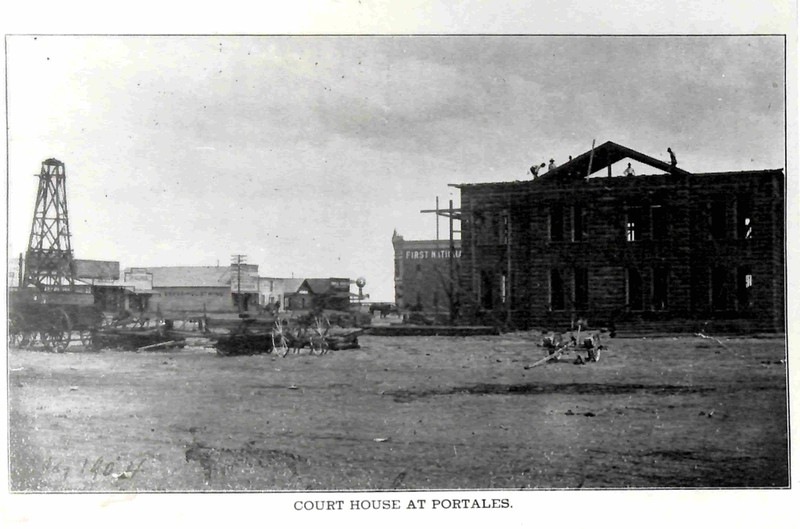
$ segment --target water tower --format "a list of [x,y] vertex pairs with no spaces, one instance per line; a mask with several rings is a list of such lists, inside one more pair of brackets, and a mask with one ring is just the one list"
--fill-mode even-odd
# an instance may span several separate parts
[[359,297],[359,301],[360,303],[363,299],[363,288],[366,284],[366,281],[364,277],[359,277],[356,281],[356,286],[358,287],[359,291],[358,295]]

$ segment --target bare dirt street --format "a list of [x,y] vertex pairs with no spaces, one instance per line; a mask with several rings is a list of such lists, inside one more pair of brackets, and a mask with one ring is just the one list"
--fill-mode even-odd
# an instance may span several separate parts
[[723,344],[693,336],[607,340],[600,363],[573,365],[574,356],[527,371],[522,367],[544,356],[535,333],[521,333],[494,337],[453,338],[361,337],[362,348],[325,355],[218,357],[211,348],[195,347],[166,352],[84,352],[77,348],[64,354],[14,350],[9,351],[10,477],[12,490],[47,491],[356,490],[496,488],[788,487],[785,345],[783,337],[721,339]]

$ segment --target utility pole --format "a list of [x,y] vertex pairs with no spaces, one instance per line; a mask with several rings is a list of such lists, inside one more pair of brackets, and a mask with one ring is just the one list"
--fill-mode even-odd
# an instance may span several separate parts
[[242,306],[241,283],[241,265],[246,263],[247,256],[242,254],[235,254],[231,256],[232,264],[236,264],[237,278],[237,287],[236,291],[237,295],[237,305],[239,313],[243,312]]
[[438,241],[440,237],[439,234],[439,198],[440,197],[436,196],[436,240]]
[[587,172],[587,178],[591,175],[592,171],[592,165],[593,161],[595,144],[596,140],[594,138],[592,144]]
[[461,221],[461,208],[453,208],[453,200],[449,199],[449,208],[440,210],[438,196],[436,202],[436,208],[432,210],[421,210],[421,213],[435,213],[437,217],[437,240],[439,240],[439,233],[438,216],[444,216],[449,218],[449,257],[448,262],[449,274],[449,282],[448,289],[446,293],[449,297],[450,321],[454,322],[457,316],[456,299],[456,284],[458,280],[455,269],[455,241],[454,234],[461,234],[461,229],[455,230],[454,221]]
[[[450,325],[454,324],[457,316],[456,312],[455,293],[455,283],[457,279],[455,276],[455,254],[454,231],[454,213],[453,202],[452,198],[449,202],[448,216],[449,220],[449,264],[449,301]],[[438,226],[438,210],[437,212],[437,228]],[[438,199],[437,201],[437,211],[438,209]]]

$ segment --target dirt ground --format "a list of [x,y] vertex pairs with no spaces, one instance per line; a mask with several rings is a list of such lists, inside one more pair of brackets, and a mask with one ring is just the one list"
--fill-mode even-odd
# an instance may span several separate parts
[[722,339],[722,344],[695,336],[610,339],[599,363],[573,365],[574,356],[530,370],[522,367],[544,356],[535,332],[489,337],[361,337],[362,348],[323,355],[221,357],[202,345],[168,352],[86,352],[76,348],[64,354],[9,350],[9,403],[10,489],[26,491],[370,490],[680,487],[785,487],[789,485],[785,345],[783,337]]

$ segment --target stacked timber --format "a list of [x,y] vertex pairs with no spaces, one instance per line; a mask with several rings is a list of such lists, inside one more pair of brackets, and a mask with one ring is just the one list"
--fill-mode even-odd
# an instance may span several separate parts
[[448,326],[426,325],[412,325],[398,324],[400,325],[376,326],[371,326],[365,329],[366,334],[378,336],[465,336],[496,335],[500,334],[500,330],[496,327],[488,326]]

